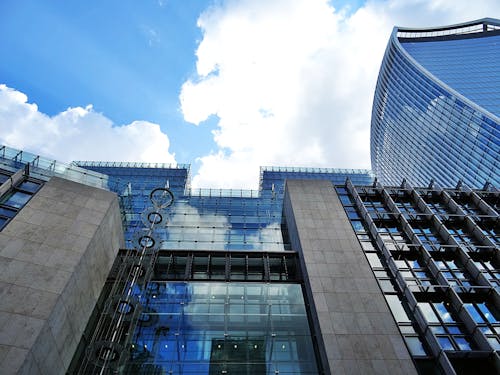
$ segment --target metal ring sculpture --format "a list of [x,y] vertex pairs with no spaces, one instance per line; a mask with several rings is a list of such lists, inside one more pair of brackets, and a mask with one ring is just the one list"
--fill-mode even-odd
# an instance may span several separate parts
[[172,192],[167,188],[157,188],[153,190],[152,190],[149,197],[151,201],[156,208],[166,208],[172,205],[174,201],[174,196]]
[[[126,359],[126,349],[136,324],[147,326],[154,324],[158,321],[158,315],[151,309],[144,309],[136,295],[136,288],[147,285],[153,270],[155,255],[161,243],[155,232],[155,227],[166,225],[168,218],[168,213],[164,210],[174,203],[174,195],[167,187],[161,187],[151,191],[149,198],[153,206],[147,209],[140,216],[145,227],[136,231],[133,237],[133,245],[136,250],[137,255],[131,255],[131,259],[124,261],[120,264],[121,271],[115,272],[124,276],[118,276],[113,287],[122,290],[113,296],[105,308],[105,313],[101,317],[96,328],[96,332],[101,329],[102,335],[95,337],[89,346],[87,352],[89,362],[100,368],[100,374],[115,373]],[[86,373],[86,364],[79,369],[81,374]],[[126,285],[123,290],[120,285]]]

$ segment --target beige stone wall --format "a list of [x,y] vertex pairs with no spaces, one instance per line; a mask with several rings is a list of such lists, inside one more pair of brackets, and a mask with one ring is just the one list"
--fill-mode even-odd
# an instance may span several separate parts
[[66,371],[119,248],[123,245],[123,235],[117,196],[110,192],[55,177],[46,183],[19,213],[0,233],[0,374],[62,374]]
[[325,373],[340,374],[416,374],[415,368],[387,304],[333,186],[329,181],[299,180],[287,180],[284,204],[284,213],[293,249],[300,253],[301,266],[304,272],[306,298],[311,305],[314,329],[325,346],[323,351],[321,343],[318,350],[323,362],[329,366]]

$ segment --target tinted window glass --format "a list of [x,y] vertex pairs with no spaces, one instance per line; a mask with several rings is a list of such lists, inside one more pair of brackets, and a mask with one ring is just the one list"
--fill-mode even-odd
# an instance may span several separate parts
[[24,181],[17,187],[19,188],[26,191],[34,193],[35,192],[39,189],[40,185],[40,184],[30,181]]
[[17,208],[19,208],[23,207],[30,198],[32,194],[27,194],[19,191],[15,191],[9,194],[8,194],[6,198],[2,203],[5,205]]

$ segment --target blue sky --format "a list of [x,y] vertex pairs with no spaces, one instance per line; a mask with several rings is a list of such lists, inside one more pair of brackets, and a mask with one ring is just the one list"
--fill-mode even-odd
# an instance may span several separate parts
[[210,0],[157,1],[151,0],[138,2],[133,0],[114,0],[98,2],[76,1],[40,1],[36,0],[16,1],[8,0],[0,2],[0,50],[10,52],[3,55],[0,61],[0,81],[28,95],[30,102],[36,102],[40,111],[52,116],[71,107],[92,104],[95,110],[103,113],[117,124],[125,124],[138,119],[142,119],[157,123],[168,132],[172,148],[182,160],[190,161],[200,154],[210,152],[211,142],[210,130],[215,125],[200,127],[186,126],[179,110],[179,93],[183,82],[195,72],[195,50],[203,35],[196,25],[200,13],[209,6]]
[[257,187],[259,165],[283,165],[349,168],[369,168],[369,132],[372,97],[382,56],[393,25],[426,26],[450,24],[483,17],[499,17],[500,7],[496,1],[443,0],[439,2],[420,0],[327,1],[321,0],[143,0],[74,1],[2,0],[0,6],[0,143],[63,160],[117,160],[192,163],[193,185],[203,187]]

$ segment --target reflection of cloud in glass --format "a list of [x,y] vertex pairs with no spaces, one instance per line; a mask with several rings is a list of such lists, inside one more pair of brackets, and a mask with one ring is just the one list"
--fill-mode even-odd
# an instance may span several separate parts
[[[148,311],[153,312],[154,317],[139,324],[134,336],[134,345],[130,362],[135,366],[143,366],[145,359],[149,362],[154,359],[155,366],[160,366],[164,372],[168,372],[171,368],[182,364],[184,373],[203,374],[216,373],[220,365],[227,366],[233,369],[236,374],[242,358],[252,355],[251,372],[260,374],[265,373],[264,365],[274,369],[290,372],[300,367],[307,373],[313,373],[316,367],[301,287],[299,284],[233,283],[218,282],[202,283],[169,282],[167,283],[152,283],[148,288],[148,296],[157,296],[145,300]],[[130,367],[131,374],[136,367]],[[272,334],[277,332],[282,332],[277,336]]]
[[[397,150],[397,154],[406,155],[415,155],[415,157],[394,158],[391,162],[399,164],[399,170],[406,170],[406,176],[420,176],[424,179],[426,174],[436,175],[435,171],[430,171],[430,166],[438,165],[447,159],[459,158],[460,148],[453,147],[450,136],[463,138],[464,134],[458,134],[455,126],[449,120],[461,118],[464,109],[456,104],[456,100],[443,94],[424,102],[419,98],[409,98],[412,102],[402,107],[400,112],[392,119],[387,120],[399,125],[402,129],[406,128],[405,133],[416,136],[399,137],[389,136],[384,138],[384,149]],[[470,125],[467,130],[467,137],[473,138],[477,135],[478,125]],[[441,150],[443,143],[449,144],[446,148],[446,158]],[[425,155],[426,165],[421,164],[422,155]],[[456,138],[453,143],[458,144]],[[448,181],[452,184],[457,181]],[[413,119],[409,123],[408,119]],[[392,150],[390,154],[395,154]]]
[[171,210],[168,224],[166,229],[167,239],[161,247],[165,248],[200,249],[208,250],[213,249],[224,249],[223,243],[226,242],[230,232],[230,226],[227,216],[218,214],[214,214],[205,212],[201,215],[198,209],[185,202],[177,202]]
[[281,230],[281,226],[279,222],[275,222],[267,225],[263,228],[260,228],[251,234],[247,233],[246,238],[246,243],[253,245],[252,248],[262,250],[281,250],[283,249],[281,245],[277,248],[277,244],[282,244],[283,240]]

